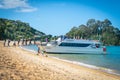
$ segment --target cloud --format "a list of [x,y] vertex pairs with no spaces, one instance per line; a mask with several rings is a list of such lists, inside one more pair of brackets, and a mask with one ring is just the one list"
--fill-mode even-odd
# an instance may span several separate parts
[[31,6],[27,3],[27,0],[0,0],[0,8],[3,9],[16,9],[17,12],[32,12],[37,10],[38,9]]
[[16,10],[16,12],[32,12],[37,10],[37,8],[29,7],[25,7],[27,8],[21,8]]

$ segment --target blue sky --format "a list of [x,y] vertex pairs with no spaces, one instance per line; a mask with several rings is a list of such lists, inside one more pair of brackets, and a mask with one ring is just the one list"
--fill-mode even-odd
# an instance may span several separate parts
[[67,33],[73,26],[78,26],[82,24],[86,24],[87,20],[93,18],[97,20],[102,20],[102,21],[107,18],[108,19],[112,22],[113,26],[118,27],[120,30],[120,0],[0,0],[0,18],[4,18],[16,20],[21,20],[21,21],[29,23],[31,27],[32,27],[47,34],[58,35],[63,35]]

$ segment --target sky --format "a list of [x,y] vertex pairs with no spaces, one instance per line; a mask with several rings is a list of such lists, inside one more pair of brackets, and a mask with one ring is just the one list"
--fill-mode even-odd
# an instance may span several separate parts
[[112,23],[113,26],[119,28],[120,30],[120,0],[0,0],[0,18],[5,18],[15,20],[20,20],[23,22],[29,23],[31,27],[43,32],[48,35],[49,34],[56,36],[63,35],[70,31],[73,26],[75,26],[77,27],[82,24],[87,24],[85,23],[89,20],[87,19],[94,19],[103,21],[105,19],[109,19]]

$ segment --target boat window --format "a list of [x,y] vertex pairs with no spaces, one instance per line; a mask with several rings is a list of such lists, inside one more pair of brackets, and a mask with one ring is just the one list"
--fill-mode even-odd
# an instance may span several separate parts
[[73,47],[89,47],[87,46],[92,45],[90,44],[78,43],[62,43],[58,46],[62,46]]

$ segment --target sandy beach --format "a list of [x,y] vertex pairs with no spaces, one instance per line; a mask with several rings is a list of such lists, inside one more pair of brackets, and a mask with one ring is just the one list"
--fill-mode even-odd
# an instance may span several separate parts
[[0,80],[120,80],[120,76],[115,75],[100,71],[101,70],[97,70],[89,68],[74,64],[66,62],[56,59],[49,57],[45,57],[41,55],[37,55],[31,52],[24,50],[19,47],[12,47],[14,46],[8,47],[4,47],[2,41],[0,41]]

